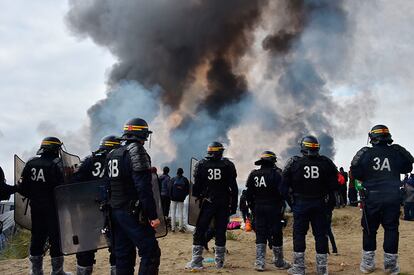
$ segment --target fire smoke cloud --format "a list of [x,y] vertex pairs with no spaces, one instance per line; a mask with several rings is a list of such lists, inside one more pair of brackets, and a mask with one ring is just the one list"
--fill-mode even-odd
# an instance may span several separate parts
[[[76,35],[93,39],[97,44],[107,48],[117,59],[109,74],[107,96],[89,109],[92,148],[103,135],[119,133],[123,122],[132,117],[139,116],[147,120],[154,131],[152,155],[156,165],[172,163],[173,167],[187,167],[190,156],[202,157],[209,141],[220,140],[228,145],[228,155],[234,158],[243,178],[260,151],[268,149],[273,150],[284,159],[299,152],[297,142],[302,136],[310,133],[318,136],[322,145],[322,153],[331,157],[335,155],[334,134],[341,134],[342,127],[349,127],[346,115],[349,111],[336,102],[331,87],[346,81],[341,74],[346,64],[352,39],[353,22],[349,18],[344,1],[312,0],[283,0],[278,1],[252,0],[203,1],[199,0],[152,1],[112,0],[70,0],[70,9],[66,17],[70,27]],[[361,107],[351,98],[348,103],[353,105],[354,126],[364,118]],[[366,100],[370,103],[369,93],[365,93]]]

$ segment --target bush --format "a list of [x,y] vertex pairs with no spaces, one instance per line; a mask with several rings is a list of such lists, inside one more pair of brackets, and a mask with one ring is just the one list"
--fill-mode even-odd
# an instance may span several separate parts
[[4,250],[0,252],[0,260],[13,259],[22,259],[28,257],[30,244],[31,232],[27,230],[19,230],[16,234],[10,237],[7,245]]

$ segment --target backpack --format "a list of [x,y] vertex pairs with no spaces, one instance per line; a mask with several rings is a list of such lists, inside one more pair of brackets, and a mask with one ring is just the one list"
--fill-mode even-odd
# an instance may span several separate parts
[[183,177],[174,177],[172,180],[171,200],[175,201],[179,201],[183,202],[188,194],[188,187],[185,180],[185,177],[181,176]]

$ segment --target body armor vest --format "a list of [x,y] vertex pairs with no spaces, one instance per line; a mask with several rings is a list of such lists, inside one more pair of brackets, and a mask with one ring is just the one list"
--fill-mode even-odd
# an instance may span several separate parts
[[127,158],[130,158],[126,145],[110,152],[107,158],[107,162],[106,169],[107,169],[110,183],[110,203],[113,208],[120,208],[124,207],[128,205],[130,201],[137,200],[138,196],[132,177],[130,164],[131,162],[127,162]]

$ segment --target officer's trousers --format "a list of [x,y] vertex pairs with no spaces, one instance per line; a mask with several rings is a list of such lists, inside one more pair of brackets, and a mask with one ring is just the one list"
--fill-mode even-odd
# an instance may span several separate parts
[[327,233],[328,225],[326,216],[327,212],[327,208],[323,198],[313,199],[306,199],[296,198],[292,207],[294,219],[293,232],[294,252],[304,252],[306,249],[306,235],[309,228],[309,223],[311,224],[313,233],[315,240],[315,246],[317,254],[324,254],[328,253],[328,240]]
[[383,248],[385,253],[396,254],[398,253],[399,232],[398,233],[400,209],[399,192],[386,192],[370,191],[365,202],[365,211],[363,212],[363,216],[361,220],[361,224],[363,228],[363,249],[366,251],[376,251],[376,238],[377,230],[381,224],[384,229],[384,239]]
[[204,245],[206,233],[209,228],[211,222],[214,217],[215,241],[216,246],[225,246],[226,242],[226,231],[228,222],[229,214],[228,202],[211,203],[207,201],[204,201],[198,218],[195,231],[193,237],[193,245]]
[[413,221],[414,219],[414,202],[405,202],[404,205],[404,220]]
[[35,256],[40,256],[44,254],[45,246],[47,240],[49,240],[50,248],[50,255],[52,258],[59,257],[63,255],[61,251],[59,236],[59,229],[57,217],[56,213],[54,208],[50,209],[46,208],[38,209],[32,206],[31,211],[32,227],[31,234],[30,255]]
[[136,218],[130,215],[127,210],[121,209],[112,209],[112,224],[113,228],[116,263],[117,274],[124,275],[134,274],[134,269],[136,258],[136,248],[138,248],[138,253],[141,258],[139,271],[138,275],[144,275],[157,274],[160,261],[161,252],[156,239],[154,229],[148,224],[144,225],[139,223]]
[[244,223],[246,223],[246,220],[249,218],[250,219],[249,211],[247,210],[241,210],[242,218]]
[[163,212],[165,217],[169,216],[170,206],[171,201],[169,196],[161,195],[161,201]]
[[356,187],[350,187],[348,191],[348,196],[350,203],[350,205],[355,207],[358,206],[357,199],[358,201],[358,197],[357,192],[355,188]]
[[327,216],[326,214],[327,219],[328,231],[328,237],[330,242],[332,246],[332,251],[335,252],[337,251],[337,248],[334,235],[332,229],[332,220],[333,210],[327,210]]
[[266,244],[269,239],[269,245],[273,247],[279,247],[283,245],[282,218],[282,212],[281,214],[282,207],[281,205],[273,204],[262,204],[256,203],[255,207],[256,229],[256,244]]

